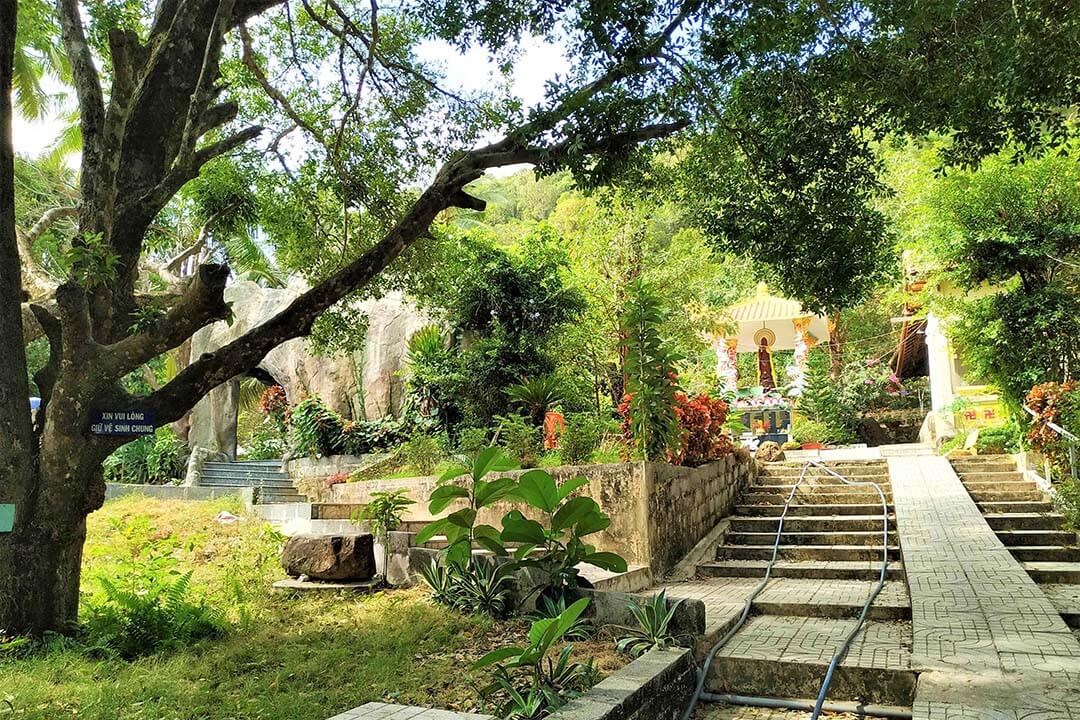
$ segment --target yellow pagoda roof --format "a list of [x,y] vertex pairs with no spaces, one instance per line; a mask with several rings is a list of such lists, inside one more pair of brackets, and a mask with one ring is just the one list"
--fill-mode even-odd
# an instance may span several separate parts
[[790,320],[799,318],[812,316],[812,314],[804,311],[799,301],[775,296],[770,294],[766,283],[762,282],[758,284],[755,296],[737,303],[729,308],[728,312],[732,319],[738,322],[759,322]]

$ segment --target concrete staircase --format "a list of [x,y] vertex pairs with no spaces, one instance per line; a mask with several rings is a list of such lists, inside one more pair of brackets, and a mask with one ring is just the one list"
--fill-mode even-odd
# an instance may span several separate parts
[[[850,630],[879,575],[883,549],[880,497],[872,487],[852,487],[813,468],[797,491],[785,524],[771,581],[755,601],[750,619],[716,655],[705,685],[709,692],[784,698],[814,698],[832,657]],[[701,655],[734,625],[747,598],[763,577],[784,504],[803,467],[795,463],[775,463],[765,466],[756,482],[744,492],[714,560],[700,564],[696,581],[668,586],[671,596],[700,598],[706,605],[707,636],[697,648]],[[889,564],[886,586],[833,680],[828,697],[830,701],[857,701],[877,705],[911,707],[917,678],[911,667],[911,610],[890,505]],[[874,480],[891,496],[886,464],[880,461],[848,461],[829,464],[832,469],[852,480]]]
[[954,457],[950,462],[989,526],[1051,600],[1070,626],[1080,629],[1080,547],[1077,535],[1066,526],[1062,515],[1056,512],[1050,499],[1033,480],[1026,479],[1009,456]]
[[281,461],[275,459],[265,461],[217,462],[208,462],[203,465],[200,482],[201,486],[225,488],[243,488],[250,487],[255,489],[255,502],[260,504],[283,503],[305,503],[308,499],[298,493],[289,476],[280,470]]

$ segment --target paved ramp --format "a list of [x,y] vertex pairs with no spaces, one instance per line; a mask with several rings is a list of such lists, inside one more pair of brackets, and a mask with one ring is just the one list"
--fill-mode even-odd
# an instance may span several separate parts
[[911,668],[921,671],[913,707],[916,720],[972,718],[1062,720],[1080,720],[1080,643],[1045,595],[991,529],[948,462],[939,456],[888,457],[896,519],[911,601],[912,639]]

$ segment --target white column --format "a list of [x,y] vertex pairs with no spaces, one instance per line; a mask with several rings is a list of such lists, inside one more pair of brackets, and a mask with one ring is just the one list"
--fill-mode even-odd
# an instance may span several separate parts
[[[948,340],[944,333],[941,321],[933,313],[929,313],[926,322],[925,337],[928,354],[928,362],[931,399],[931,406],[934,411],[939,411],[952,403],[954,398],[952,363]],[[950,425],[953,418],[949,417],[948,421]]]

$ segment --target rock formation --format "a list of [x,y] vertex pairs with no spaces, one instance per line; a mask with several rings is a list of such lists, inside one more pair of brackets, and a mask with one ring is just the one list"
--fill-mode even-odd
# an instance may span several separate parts
[[[293,339],[272,350],[258,366],[283,387],[291,404],[315,394],[344,417],[352,419],[373,419],[397,412],[403,400],[403,380],[400,374],[409,336],[431,322],[399,292],[390,292],[382,297],[357,303],[357,309],[367,317],[368,324],[363,351],[332,356],[318,356],[312,353],[306,338]],[[226,288],[225,299],[233,306],[233,323],[218,322],[201,330],[192,338],[190,358],[196,359],[202,354],[216,350],[281,311],[307,288],[301,280],[293,280],[286,289],[264,288],[252,282],[237,282]],[[239,377],[214,390],[193,409],[190,418],[189,444],[234,457],[236,450],[236,408]]]
[[372,579],[376,572],[373,535],[356,533],[345,535],[295,535],[286,542],[281,559],[282,567],[292,577],[306,576],[314,580],[345,581],[363,581]]

